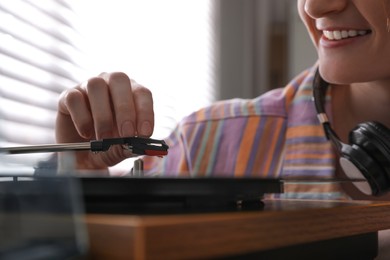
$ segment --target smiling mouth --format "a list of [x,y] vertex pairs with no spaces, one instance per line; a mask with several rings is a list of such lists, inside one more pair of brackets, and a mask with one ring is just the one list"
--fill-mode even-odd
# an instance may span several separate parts
[[337,41],[346,39],[350,38],[361,37],[359,36],[364,36],[371,33],[371,30],[334,30],[332,31],[328,30],[324,30],[323,33],[326,39],[333,41]]

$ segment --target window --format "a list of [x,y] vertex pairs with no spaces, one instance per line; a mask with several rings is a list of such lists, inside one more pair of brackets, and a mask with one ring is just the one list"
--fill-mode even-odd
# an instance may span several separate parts
[[209,104],[215,99],[214,81],[214,53],[215,33],[213,25],[213,6],[216,1],[208,0],[187,1],[177,0],[129,0],[125,1],[117,0],[92,2],[84,1],[76,1],[74,6],[82,25],[82,35],[87,39],[83,49],[87,55],[91,74],[97,74],[103,71],[124,71],[134,79],[152,90],[155,102],[156,122],[156,130],[154,135],[157,139],[166,137],[181,118],[194,110]]
[[[123,71],[153,91],[155,101],[156,123],[155,138],[164,138],[182,117],[194,110],[209,104],[215,99],[214,83],[215,61],[213,54],[215,46],[215,29],[213,25],[213,0],[186,1],[174,0],[132,0],[124,1],[116,0],[88,1],[66,0],[13,0],[0,3],[0,142],[2,146],[50,143],[54,142],[54,125],[58,95],[61,91],[103,71]],[[39,160],[45,158],[48,154],[30,154],[28,155],[1,155],[0,160],[3,164],[25,164],[29,168]]]
[[[54,141],[54,134],[53,129],[56,110],[56,102],[58,94],[67,86],[74,85],[80,76],[81,69],[78,65],[79,52],[76,47],[77,35],[72,23],[72,11],[66,2],[56,1],[30,1],[15,0],[0,3],[0,121],[0,131],[1,145],[5,146],[21,144],[50,143]],[[2,156],[1,165],[19,163],[30,165],[45,155],[39,154],[28,155]]]

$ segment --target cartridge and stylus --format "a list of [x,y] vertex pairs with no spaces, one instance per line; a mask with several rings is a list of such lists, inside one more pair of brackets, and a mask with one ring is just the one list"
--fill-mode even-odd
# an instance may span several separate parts
[[160,157],[164,156],[168,154],[168,145],[162,140],[158,140],[149,138],[135,137],[125,137],[121,138],[110,138],[99,140],[94,140],[89,142],[71,143],[54,144],[38,145],[18,146],[12,147],[0,147],[0,153],[7,154],[37,153],[48,152],[78,151],[87,150],[94,152],[104,152],[109,150],[111,146],[116,145],[121,145],[123,149],[130,150],[133,154],[138,155],[158,156]]

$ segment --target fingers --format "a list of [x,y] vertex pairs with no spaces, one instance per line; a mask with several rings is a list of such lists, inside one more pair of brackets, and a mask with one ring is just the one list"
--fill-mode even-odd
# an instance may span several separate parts
[[154,125],[154,118],[153,101],[152,94],[149,89],[139,85],[134,82],[133,85],[133,97],[136,113],[137,111],[137,130],[138,136],[146,137],[150,137],[153,133]]
[[[86,140],[92,139],[95,135],[93,124],[93,120],[88,102],[86,102],[86,98],[83,93],[80,89],[71,89],[61,94],[59,104],[59,114],[57,117],[57,126],[56,132],[61,134],[56,137],[63,139],[68,139],[65,137],[61,137],[64,136],[69,135],[72,130],[72,125],[74,129],[75,128],[79,136]],[[61,118],[64,122],[61,122]]]
[[143,136],[147,137],[152,135],[154,126],[154,122],[153,101],[151,92],[146,88],[129,79],[127,75],[120,72],[114,73],[104,73],[96,77],[90,79],[86,82],[75,88],[67,91],[61,96],[59,104],[59,113],[69,115],[79,135],[86,139],[91,139],[92,136],[98,139],[121,136]]
[[104,79],[100,77],[96,77],[90,79],[81,86],[86,91],[88,104],[92,115],[93,125],[97,139],[107,138],[111,137],[115,135],[114,120],[113,116],[116,112],[112,110],[111,99],[109,89]]
[[113,113],[116,124],[118,131],[121,136],[131,136],[136,135],[136,121],[137,115],[134,103],[134,101],[130,79],[123,73],[114,73],[112,74],[104,74],[102,75],[108,87],[111,96]]
[[105,80],[112,98],[112,104],[115,116],[116,126],[121,136],[142,136],[147,137],[152,135],[154,126],[154,122],[153,99],[150,90],[140,85],[132,79],[131,81],[126,74],[119,72],[108,74],[102,74],[102,76]]

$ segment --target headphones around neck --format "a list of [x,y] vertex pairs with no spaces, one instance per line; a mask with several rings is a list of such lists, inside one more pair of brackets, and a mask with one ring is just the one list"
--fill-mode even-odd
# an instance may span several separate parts
[[347,177],[352,179],[360,179],[364,178],[367,182],[357,181],[352,183],[364,194],[378,196],[390,190],[390,130],[383,125],[377,122],[364,122],[355,127],[349,134],[349,145],[342,142],[332,128],[325,110],[325,100],[327,89],[329,85],[320,75],[318,68],[314,77],[313,92],[314,100],[318,118],[324,129],[327,138],[334,145],[340,156],[340,164]]

